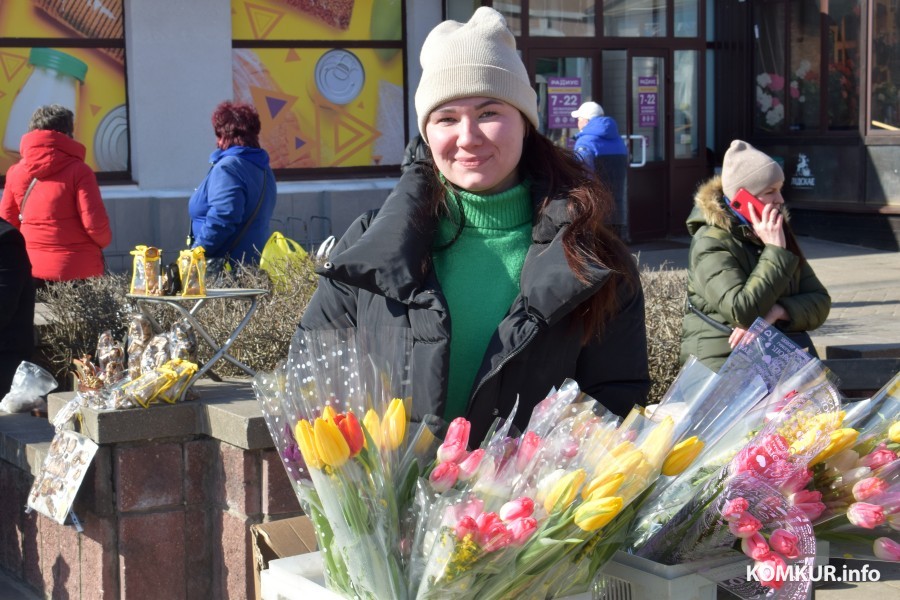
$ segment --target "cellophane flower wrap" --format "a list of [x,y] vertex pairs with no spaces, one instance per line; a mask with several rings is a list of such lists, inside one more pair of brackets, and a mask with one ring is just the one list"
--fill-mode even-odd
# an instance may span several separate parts
[[408,370],[411,343],[405,330],[393,329],[369,331],[344,330],[299,332],[293,338],[287,360],[272,373],[259,373],[252,383],[272,436],[302,506],[314,524],[328,587],[344,596],[365,599],[406,598],[407,585],[401,550],[401,518],[406,512],[403,489],[412,486],[408,480],[409,464],[404,462],[409,442],[410,396]]
[[842,427],[833,436],[833,442],[813,461],[810,485],[801,492],[808,501],[817,501],[823,510],[814,519],[816,536],[842,544],[842,554],[852,554],[860,558],[873,558],[890,561],[900,561],[900,483],[900,374],[897,374],[871,398],[847,405]]
[[[572,583],[557,576],[569,564],[581,564],[579,558],[589,556],[606,542],[609,546],[593,569],[612,556],[625,537],[615,524],[617,516],[658,476],[659,470],[673,443],[674,423],[670,417],[656,423],[634,411],[624,420],[608,413],[597,402],[581,393],[574,381],[568,381],[535,407],[529,423],[522,435],[512,436],[510,420],[496,423],[479,449],[467,449],[468,423],[462,418],[451,423],[427,478],[421,478],[416,498],[417,526],[411,561],[410,598],[472,598],[487,599],[560,596]],[[585,587],[594,573],[584,576]]]

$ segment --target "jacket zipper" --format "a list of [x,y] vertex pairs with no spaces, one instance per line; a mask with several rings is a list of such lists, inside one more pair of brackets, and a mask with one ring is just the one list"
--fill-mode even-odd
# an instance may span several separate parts
[[[530,343],[537,333],[539,328],[535,322],[535,327],[531,334],[524,340],[522,344],[504,358],[499,365],[492,370],[483,377],[469,399],[467,407],[467,413],[475,398],[485,382],[497,374],[506,364],[520,353]],[[495,409],[494,416],[496,416],[497,409]]]

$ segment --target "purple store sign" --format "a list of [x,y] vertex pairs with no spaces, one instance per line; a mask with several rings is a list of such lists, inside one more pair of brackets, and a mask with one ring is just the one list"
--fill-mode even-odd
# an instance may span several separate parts
[[547,77],[547,129],[559,129],[577,127],[577,120],[570,116],[572,112],[578,109],[581,103],[582,92],[581,83],[581,78],[575,77]]
[[643,77],[638,77],[638,126],[643,127],[654,127],[658,125],[658,101],[659,95],[658,80],[656,76],[647,76]]

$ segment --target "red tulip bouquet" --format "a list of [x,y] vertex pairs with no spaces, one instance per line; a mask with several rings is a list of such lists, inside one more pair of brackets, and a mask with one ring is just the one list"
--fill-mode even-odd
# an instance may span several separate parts
[[415,473],[410,480],[403,468],[408,442],[410,397],[406,389],[409,341],[402,331],[378,331],[376,345],[371,343],[375,338],[363,332],[338,330],[321,332],[298,332],[292,341],[289,358],[272,373],[259,373],[252,382],[271,434],[304,509],[315,526],[329,588],[348,597],[371,599],[406,598],[407,587],[401,552],[401,515],[405,514],[403,486],[415,481]]

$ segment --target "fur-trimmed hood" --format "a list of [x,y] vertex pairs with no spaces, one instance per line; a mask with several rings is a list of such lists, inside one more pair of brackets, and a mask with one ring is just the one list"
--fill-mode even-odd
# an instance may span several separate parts
[[[735,236],[754,241],[758,241],[751,227],[739,217],[727,206],[721,178],[717,175],[700,185],[694,197],[694,207],[686,221],[688,232],[693,236],[702,226],[712,226],[730,232]],[[786,206],[782,205],[781,211],[786,223],[790,218]]]

